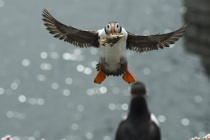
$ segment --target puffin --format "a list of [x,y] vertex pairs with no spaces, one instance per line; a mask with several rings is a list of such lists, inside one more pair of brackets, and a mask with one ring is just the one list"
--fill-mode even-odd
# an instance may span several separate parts
[[[84,48],[94,47],[99,49],[99,63],[95,66],[98,72],[94,80],[94,83],[99,84],[105,80],[107,76],[122,76],[122,79],[129,84],[135,82],[133,75],[129,72],[128,67],[127,54],[127,50],[132,50],[140,53],[149,51],[154,50],[162,49],[169,46],[177,41],[182,36],[186,29],[187,25],[186,25],[175,31],[170,33],[162,34],[151,35],[145,36],[131,33],[125,30],[119,23],[114,21],[108,22],[106,26],[96,31],[84,30],[80,29],[70,26],[68,26],[60,22],[56,19],[45,9],[44,9],[42,14],[43,18],[42,19],[46,28],[54,37],[64,41],[72,44],[77,47]],[[110,45],[110,43],[101,44],[99,41],[111,35],[116,35],[121,33],[121,36]]]
[[125,120],[121,121],[116,132],[115,139],[116,140],[161,140],[161,133],[159,123],[157,119],[154,114],[150,113],[149,109],[148,108],[146,98],[147,100],[147,92],[145,86],[142,82],[136,82],[132,84],[131,89],[131,98],[130,107],[129,111],[128,116]]

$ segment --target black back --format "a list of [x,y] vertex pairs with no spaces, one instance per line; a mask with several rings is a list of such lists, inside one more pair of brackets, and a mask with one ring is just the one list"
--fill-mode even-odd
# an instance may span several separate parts
[[120,123],[116,134],[115,140],[161,140],[161,137],[160,130],[156,123],[151,120],[151,114],[148,109],[146,102],[145,96],[141,94],[137,95],[137,94],[134,95],[132,99],[130,105],[130,110],[128,116],[128,118]]

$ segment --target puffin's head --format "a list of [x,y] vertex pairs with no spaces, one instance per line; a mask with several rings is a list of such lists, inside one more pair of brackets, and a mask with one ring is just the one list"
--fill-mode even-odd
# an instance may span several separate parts
[[122,27],[118,24],[120,23],[114,22],[109,22],[106,26],[105,28],[104,26],[105,30],[105,31],[107,35],[112,34],[112,35],[117,33],[121,33],[122,29]]
[[131,91],[130,91],[132,96],[141,96],[146,97],[147,95],[147,91],[145,86],[144,83],[140,82],[136,82],[132,84],[131,87]]

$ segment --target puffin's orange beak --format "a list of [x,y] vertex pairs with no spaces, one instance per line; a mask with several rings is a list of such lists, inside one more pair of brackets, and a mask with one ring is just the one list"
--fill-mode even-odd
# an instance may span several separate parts
[[113,26],[112,24],[111,31],[112,36],[115,32],[115,28],[114,25]]

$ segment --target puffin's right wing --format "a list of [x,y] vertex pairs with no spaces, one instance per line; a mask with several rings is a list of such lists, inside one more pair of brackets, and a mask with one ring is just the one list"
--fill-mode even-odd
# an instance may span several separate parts
[[75,27],[67,26],[65,25],[56,20],[45,8],[43,11],[42,17],[43,16],[44,25],[48,28],[45,28],[50,31],[48,32],[54,35],[54,37],[55,37],[70,43],[76,46],[83,47],[81,48],[88,47],[99,47],[98,36],[97,32],[93,31],[87,31],[74,28]]
[[182,37],[184,32],[185,32],[187,25],[186,25],[181,28],[173,32],[168,33],[164,34],[159,34],[146,36],[131,34],[133,33],[128,33],[127,44],[127,49],[128,49],[139,52],[149,51],[154,50],[158,50],[159,48],[163,49],[165,47],[170,47],[168,46],[175,43],[175,41],[179,40],[180,37]]

